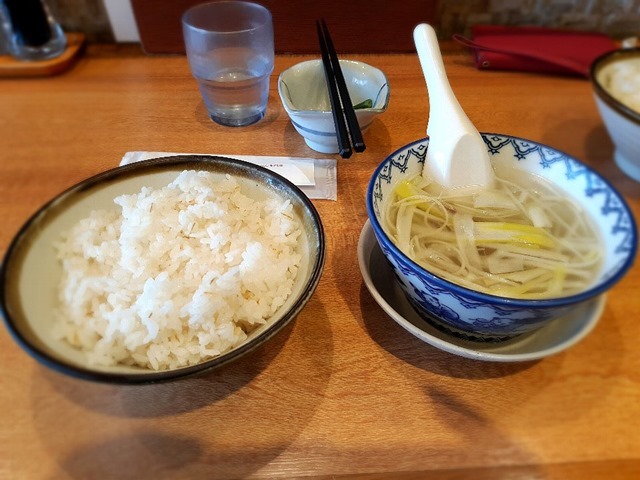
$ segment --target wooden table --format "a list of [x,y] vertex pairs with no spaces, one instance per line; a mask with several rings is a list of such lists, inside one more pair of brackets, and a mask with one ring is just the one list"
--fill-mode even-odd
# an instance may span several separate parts
[[[237,363],[203,377],[161,385],[125,387],[90,383],[63,376],[38,364],[16,345],[4,328],[0,332],[0,477],[13,479],[310,477],[315,478],[472,478],[479,479],[548,478],[640,478],[640,291],[640,266],[636,266],[609,294],[603,316],[594,331],[576,346],[557,355],[529,363],[486,363],[455,356],[423,343],[394,323],[375,302],[361,279],[356,256],[357,239],[367,218],[364,199],[367,182],[376,165],[394,149],[425,135],[429,99],[415,55],[353,56],[385,71],[392,89],[389,108],[366,132],[367,152],[338,162],[338,200],[315,200],[326,230],[327,260],[320,286],[297,320],[274,340]],[[66,187],[117,164],[126,151],[138,150],[291,156],[327,158],[308,149],[283,110],[275,87],[279,72],[306,57],[277,57],[266,119],[253,126],[233,130],[210,122],[184,56],[149,57],[129,47],[92,46],[70,71],[52,78],[0,80],[0,247],[3,253],[19,227],[36,208]],[[515,135],[546,143],[584,160],[617,187],[640,219],[640,185],[625,177],[612,161],[612,145],[597,113],[589,83],[585,79],[475,70],[468,53],[452,47],[446,50],[445,61],[454,90],[477,129]]]

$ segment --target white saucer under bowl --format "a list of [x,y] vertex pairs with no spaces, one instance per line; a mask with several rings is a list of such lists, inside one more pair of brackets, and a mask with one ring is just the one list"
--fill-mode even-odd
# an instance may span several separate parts
[[595,327],[603,311],[605,303],[605,295],[600,296],[536,331],[505,342],[495,343],[475,343],[451,336],[439,330],[418,316],[395,281],[389,281],[393,276],[393,272],[377,243],[372,227],[368,219],[360,235],[358,246],[358,259],[362,276],[367,287],[374,299],[393,320],[416,337],[435,347],[453,354],[482,361],[509,362],[531,361],[549,356],[565,350],[579,342]]

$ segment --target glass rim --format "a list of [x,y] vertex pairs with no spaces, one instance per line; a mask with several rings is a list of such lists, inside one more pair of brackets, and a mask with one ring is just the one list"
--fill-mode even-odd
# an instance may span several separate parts
[[[212,1],[195,5],[187,9],[182,15],[181,20],[183,27],[195,32],[214,35],[225,35],[244,34],[250,32],[259,30],[272,25],[272,13],[264,6],[254,2],[242,0],[224,0],[220,1]],[[256,25],[247,26],[247,28],[232,30],[218,30],[204,26],[195,24],[194,19],[190,18],[199,12],[204,12],[211,11],[211,8],[222,7],[233,6],[247,10],[251,9],[252,11],[259,12],[262,16],[260,23]]]

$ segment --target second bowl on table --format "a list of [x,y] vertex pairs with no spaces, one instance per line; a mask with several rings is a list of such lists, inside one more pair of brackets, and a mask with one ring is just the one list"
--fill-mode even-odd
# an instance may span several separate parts
[[603,55],[594,61],[591,68],[591,81],[593,86],[596,103],[606,128],[615,146],[614,160],[621,170],[636,181],[640,181],[640,48],[616,50]]
[[[307,145],[314,150],[323,153],[338,153],[338,145],[334,123],[322,61],[318,59],[299,63],[282,72],[279,77],[278,89],[281,100],[295,128],[304,138]],[[384,112],[388,105],[390,92],[386,77],[382,71],[363,62],[348,60],[340,60],[340,64],[361,130],[366,130],[376,116]]]

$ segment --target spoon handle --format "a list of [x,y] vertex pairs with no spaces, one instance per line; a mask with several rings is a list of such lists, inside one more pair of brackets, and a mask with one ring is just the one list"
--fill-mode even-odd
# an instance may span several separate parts
[[461,107],[449,83],[435,30],[429,24],[419,24],[414,31],[414,41],[428,90],[430,110],[427,134],[434,137],[438,131],[451,132],[451,121],[464,131],[477,131]]
[[493,172],[486,146],[480,134],[463,110],[454,94],[447,77],[436,34],[433,28],[427,24],[420,24],[414,30],[414,40],[425,79],[429,96],[429,117],[427,131],[429,142],[423,174],[448,189],[481,188],[490,185],[493,181]]

